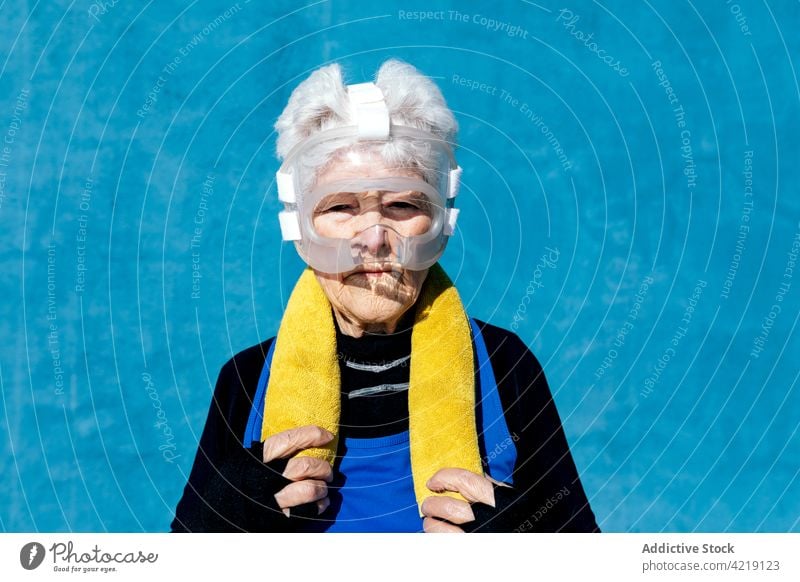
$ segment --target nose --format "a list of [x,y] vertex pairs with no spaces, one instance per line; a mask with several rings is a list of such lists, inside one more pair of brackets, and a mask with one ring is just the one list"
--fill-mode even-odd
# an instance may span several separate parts
[[389,233],[384,225],[376,224],[367,228],[359,233],[351,239],[351,246],[354,256],[365,256],[375,258],[384,258],[391,253],[391,246],[389,238]]

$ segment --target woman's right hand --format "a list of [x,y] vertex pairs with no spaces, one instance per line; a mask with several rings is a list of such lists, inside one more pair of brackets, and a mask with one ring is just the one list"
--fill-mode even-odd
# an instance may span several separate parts
[[[320,515],[329,505],[327,485],[333,478],[332,465],[327,461],[317,458],[303,456],[290,458],[283,473],[284,477],[293,481],[275,494],[275,498],[279,506],[288,517],[290,513],[290,508],[315,501]],[[304,449],[325,446],[335,437],[332,433],[316,425],[309,425],[283,431],[265,440],[263,444],[263,461],[266,463],[275,459],[291,457]]]

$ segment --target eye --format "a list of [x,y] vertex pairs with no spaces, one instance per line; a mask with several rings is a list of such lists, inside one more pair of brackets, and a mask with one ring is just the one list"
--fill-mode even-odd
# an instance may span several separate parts
[[391,208],[402,209],[419,209],[418,205],[412,203],[401,201],[397,201],[395,202],[390,202],[387,206]]
[[320,203],[315,210],[315,214],[322,214],[348,212],[351,212],[358,209],[358,204],[352,198],[344,196],[338,196],[336,197],[331,197],[331,199]]
[[341,204],[336,204],[324,209],[322,212],[341,212],[353,209],[352,205],[340,203]]

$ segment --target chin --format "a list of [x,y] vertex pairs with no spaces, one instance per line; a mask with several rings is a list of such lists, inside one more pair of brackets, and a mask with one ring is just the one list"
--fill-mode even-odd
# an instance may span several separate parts
[[346,309],[361,320],[373,323],[379,323],[393,318],[401,314],[406,310],[407,306],[406,302],[400,301],[395,298],[373,292],[367,289],[357,288],[350,291],[350,301],[343,302]]
[[336,275],[316,274],[335,310],[347,313],[348,317],[369,326],[379,326],[387,322],[398,321],[416,301],[427,271],[422,274],[401,268],[394,272],[367,274],[358,270]]

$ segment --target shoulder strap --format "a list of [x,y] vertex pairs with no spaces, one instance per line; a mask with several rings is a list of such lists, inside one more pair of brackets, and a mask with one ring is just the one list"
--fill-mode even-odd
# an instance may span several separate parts
[[484,339],[477,323],[474,318],[470,318],[479,372],[480,394],[479,403],[482,413],[482,425],[479,431],[479,437],[483,440],[485,453],[490,475],[495,479],[508,483],[513,484],[512,474],[516,463],[517,453],[515,443],[519,436],[515,439],[509,432],[494,373]]
[[266,391],[272,359],[276,342],[276,338],[274,338],[269,347],[261,372],[257,388],[251,408],[242,443],[245,448],[249,448],[253,442],[260,442],[260,433],[262,422]]

